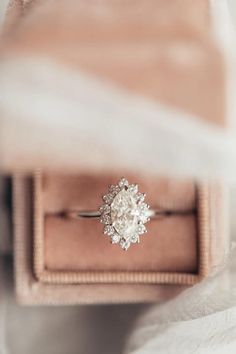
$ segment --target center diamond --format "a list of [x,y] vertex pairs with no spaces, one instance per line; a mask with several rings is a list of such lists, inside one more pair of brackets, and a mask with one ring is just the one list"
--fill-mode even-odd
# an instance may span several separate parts
[[144,224],[149,221],[149,205],[144,202],[145,198],[145,194],[138,192],[138,184],[130,184],[127,179],[121,178],[119,182],[115,185],[110,185],[107,194],[103,196],[103,203],[99,209],[100,220],[104,225],[104,234],[109,236],[112,244],[119,244],[122,249],[127,250],[131,244],[138,243],[140,242],[140,236],[146,233],[147,230]]
[[116,195],[111,205],[111,218],[112,224],[115,229],[120,236],[127,240],[131,238],[136,233],[138,222],[139,213],[135,196],[127,190],[123,189]]

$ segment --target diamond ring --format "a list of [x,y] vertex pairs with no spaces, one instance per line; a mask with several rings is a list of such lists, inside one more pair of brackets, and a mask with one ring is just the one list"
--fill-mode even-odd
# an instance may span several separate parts
[[127,250],[131,244],[138,243],[140,242],[140,236],[147,232],[145,225],[150,219],[150,218],[168,214],[168,211],[150,209],[149,205],[145,201],[145,194],[138,192],[138,184],[130,184],[127,179],[121,178],[117,184],[109,186],[107,194],[103,196],[103,203],[98,211],[69,211],[65,213],[67,217],[74,218],[86,217],[89,218],[99,218],[100,222],[104,224],[104,234],[109,236],[112,244],[118,244],[122,249]]

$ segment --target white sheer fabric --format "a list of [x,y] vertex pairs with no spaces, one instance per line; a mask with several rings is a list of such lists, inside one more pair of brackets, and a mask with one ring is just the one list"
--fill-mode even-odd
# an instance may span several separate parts
[[213,125],[209,125],[186,113],[157,103],[152,102],[119,90],[108,83],[104,84],[82,74],[71,72],[45,60],[20,58],[5,62],[1,62],[0,70],[1,84],[3,88],[0,99],[2,116],[1,123],[3,152],[2,157],[2,165],[6,170],[18,164],[17,157],[19,153],[25,157],[20,163],[21,168],[30,168],[38,166],[38,160],[50,168],[65,166],[72,169],[85,168],[93,169],[108,168],[113,168],[112,164],[115,158],[117,168],[144,171],[148,173],[165,173],[179,175],[189,175],[197,177],[211,177],[224,178],[232,182],[236,177],[236,171],[232,163],[236,158],[236,146],[235,133],[233,129],[223,130]]

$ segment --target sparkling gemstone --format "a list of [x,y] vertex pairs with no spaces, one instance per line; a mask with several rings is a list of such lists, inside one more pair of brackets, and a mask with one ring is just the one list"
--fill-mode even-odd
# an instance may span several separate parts
[[118,185],[111,185],[109,188],[109,193],[111,193],[114,197],[120,190],[120,189]]
[[133,243],[139,243],[140,242],[139,237],[138,235],[135,235],[131,237],[130,241]]
[[148,214],[149,206],[145,203],[143,203],[139,205],[139,210],[140,220],[144,223],[146,223],[148,220],[149,219]]
[[101,206],[99,210],[101,211],[99,212],[106,214],[110,213],[110,206],[107,204],[105,204]]
[[102,221],[100,222],[107,225],[110,224],[111,220],[111,218],[109,214],[104,214],[102,215],[100,220]]
[[111,205],[111,218],[112,224],[115,229],[120,236],[127,240],[134,235],[137,229],[139,218],[139,212],[135,197],[134,197],[130,191],[124,189],[118,193],[114,199]]
[[139,224],[137,230],[137,231],[139,235],[143,234],[147,232],[145,225],[141,224]]
[[111,194],[109,193],[103,196],[103,198],[104,202],[108,204],[110,204],[112,201],[114,196]]
[[145,194],[143,193],[137,193],[136,198],[139,203],[142,203],[143,202],[145,198]]
[[128,190],[132,193],[137,193],[138,191],[138,185],[136,184],[131,184],[130,186],[129,184]]
[[120,245],[123,250],[127,250],[130,246],[130,241],[122,239],[120,243]]
[[118,184],[120,188],[124,188],[124,187],[129,185],[129,183],[127,179],[123,178],[119,181],[119,183]]
[[108,225],[107,224],[104,228],[104,234],[107,234],[109,236],[113,235],[115,231],[113,227],[114,226]]
[[120,239],[120,236],[117,234],[115,234],[111,236],[111,242],[114,244],[119,243]]

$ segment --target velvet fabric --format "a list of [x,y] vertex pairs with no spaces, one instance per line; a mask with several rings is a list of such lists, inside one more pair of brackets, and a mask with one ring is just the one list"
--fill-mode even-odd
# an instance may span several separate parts
[[[155,226],[151,226],[150,233],[145,235],[142,241],[131,253],[122,251],[111,245],[98,227],[83,225],[86,234],[80,234],[81,229],[76,220],[60,220],[47,214],[63,210],[67,207],[77,206],[83,205],[82,188],[84,178],[76,175],[53,175],[36,173],[37,189],[40,181],[41,191],[33,188],[33,179],[17,175],[14,179],[14,249],[17,297],[21,303],[30,304],[120,303],[125,302],[150,302],[166,300],[183,291],[187,285],[193,284],[212,273],[224,260],[227,248],[225,210],[225,192],[219,184],[206,186],[202,189],[196,189],[191,181],[182,181],[160,178],[150,184],[158,190],[163,199],[154,198],[153,201],[174,209],[178,207],[192,210],[193,205],[197,205],[197,214],[183,217],[184,219],[174,216],[167,220],[159,220]],[[103,191],[104,181],[97,178],[98,184],[90,184],[95,189]],[[97,194],[95,200],[84,198],[86,205],[100,202]],[[143,187],[151,180],[140,177],[136,179]],[[202,191],[196,199],[196,190]],[[90,180],[86,175],[86,184]],[[60,193],[65,197],[59,198]],[[184,189],[187,194],[182,195]]]
[[[146,200],[152,208],[172,211],[173,215],[151,220],[147,225],[148,233],[142,236],[140,244],[134,244],[126,253],[118,246],[111,245],[108,236],[103,235],[103,226],[98,219],[85,219],[81,218],[77,220],[69,219],[56,214],[66,210],[97,210],[102,203],[102,195],[106,193],[108,185],[115,183],[119,180],[119,176],[59,175],[46,175],[42,177],[43,211],[45,220],[44,233],[45,267],[49,270],[104,270],[114,271],[118,270],[163,271],[197,272],[198,254],[197,238],[198,228],[195,211],[197,207],[196,185],[191,180],[181,181],[165,178],[152,178],[137,176],[130,176],[129,180],[139,184],[140,190],[147,194]],[[177,215],[178,211],[185,211],[187,215]]]

